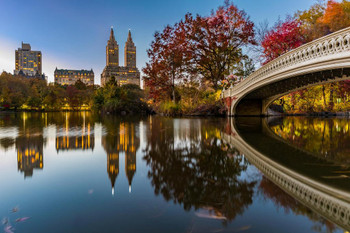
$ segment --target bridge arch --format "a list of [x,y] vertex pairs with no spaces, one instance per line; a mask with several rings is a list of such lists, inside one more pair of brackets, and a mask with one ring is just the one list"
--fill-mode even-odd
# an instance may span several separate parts
[[235,86],[223,91],[222,98],[230,100],[229,115],[234,116],[238,116],[242,115],[249,116],[266,115],[268,106],[275,100],[286,94],[306,87],[349,79],[350,75],[350,27],[310,42],[281,56],[262,67]]

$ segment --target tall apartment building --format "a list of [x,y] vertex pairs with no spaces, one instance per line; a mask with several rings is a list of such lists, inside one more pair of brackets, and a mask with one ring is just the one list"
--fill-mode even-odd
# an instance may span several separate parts
[[62,85],[74,85],[79,79],[87,85],[94,85],[94,73],[92,69],[90,70],[74,70],[62,69],[58,69],[56,68],[54,73],[55,83]]
[[14,74],[17,75],[21,74],[27,77],[43,76],[42,75],[42,56],[41,51],[32,51],[31,48],[30,44],[27,44],[22,42],[22,47],[15,51],[15,67]]
[[103,71],[101,75],[101,85],[104,86],[108,81],[111,77],[115,77],[119,85],[130,84],[135,84],[140,86],[140,73],[136,66],[136,47],[132,39],[131,32],[129,31],[127,40],[125,44],[124,51],[124,66],[120,66],[119,61],[119,46],[115,38],[113,28],[112,28],[110,33],[110,37],[107,43],[106,50],[106,66]]

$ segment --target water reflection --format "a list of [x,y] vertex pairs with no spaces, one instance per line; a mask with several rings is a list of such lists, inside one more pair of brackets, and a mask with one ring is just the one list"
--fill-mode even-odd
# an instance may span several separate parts
[[46,123],[45,118],[46,114],[39,116],[39,114],[31,114],[29,115],[25,113],[21,115],[21,119],[20,119],[17,125],[18,135],[15,139],[15,145],[17,152],[17,156],[18,170],[24,173],[24,177],[32,177],[34,169],[43,169],[43,150],[45,141],[43,134],[43,129]]
[[291,117],[276,119],[270,122],[270,127],[272,131],[292,145],[309,152],[324,159],[344,165],[350,165],[350,134],[349,129],[350,123],[349,119],[343,118],[321,118]]
[[161,194],[167,201],[171,201],[182,205],[184,209],[188,211],[192,209],[203,209],[208,211],[208,217],[212,218],[221,219],[226,223],[232,221],[236,216],[241,214],[252,204],[253,200],[254,187],[256,183],[256,179],[242,176],[248,166],[247,162],[241,154],[233,147],[223,142],[220,137],[220,130],[208,121],[204,120],[177,120],[155,117],[150,121],[148,126],[147,145],[145,151],[145,159],[150,168],[148,176],[151,180],[152,184],[157,195]]
[[112,195],[114,195],[115,189],[115,184],[117,177],[119,173],[119,158],[120,153],[125,153],[125,170],[129,185],[129,192],[131,192],[132,182],[133,177],[136,171],[136,152],[140,146],[139,123],[135,123],[133,120],[129,121],[121,121],[121,119],[109,116],[102,118],[102,122],[106,131],[106,132],[102,137],[101,143],[103,147],[107,154],[107,172],[109,176],[111,182],[112,190]]
[[[46,208],[52,206],[36,224],[42,231],[20,231],[25,232],[53,232],[50,224],[57,226],[57,232],[107,232],[118,222],[123,232],[141,232],[147,225],[147,232],[218,232],[259,231],[270,232],[286,228],[293,232],[339,232],[338,225],[345,229],[350,228],[350,184],[345,176],[349,174],[350,168],[346,163],[349,138],[348,119],[315,119],[293,118],[261,120],[231,119],[177,119],[160,117],[136,118],[121,118],[113,116],[97,116],[89,112],[76,113],[34,113],[0,114],[0,168],[4,168],[3,161],[11,161],[7,167],[20,173],[19,180],[9,176],[10,171],[0,169],[0,183],[6,192],[0,193],[0,215],[8,214],[7,202],[13,204],[13,196],[26,190],[33,206],[41,206],[44,198]],[[55,225],[57,216],[66,216],[59,226]],[[176,229],[170,229],[168,218],[175,223]],[[132,192],[118,187],[128,184]],[[52,221],[45,227],[40,225],[48,219]],[[111,197],[110,187],[113,195],[118,190],[118,195]],[[33,183],[23,178],[32,177]],[[33,207],[32,214],[40,213]],[[149,212],[156,213],[151,218]],[[11,189],[14,183],[17,189]],[[76,228],[77,221],[81,228]]]
[[[347,173],[347,168],[337,164],[335,159],[323,157],[321,153],[310,153],[290,143],[286,143],[279,137],[274,134],[270,127],[275,128],[283,128],[280,119],[271,119],[250,118],[233,120],[229,123],[231,127],[223,135],[225,140],[235,145],[245,154],[246,158],[262,172],[264,176],[259,187],[264,197],[273,201],[275,205],[291,211],[296,214],[308,217],[311,221],[315,223],[313,231],[321,231],[325,229],[331,232],[338,228],[330,222],[334,222],[346,229],[350,229],[350,190],[349,185],[345,177],[337,175]],[[316,144],[321,142],[316,140]]]
[[299,215],[306,216],[309,220],[313,222],[313,226],[312,229],[317,232],[334,232],[337,230],[337,226],[335,224],[319,215],[318,213],[313,211],[287,193],[277,185],[267,178],[268,177],[263,176],[260,182],[259,187],[259,191],[264,198],[270,200],[274,203],[277,208],[281,208],[287,213],[293,212],[295,215]]
[[56,148],[57,152],[61,151],[76,150],[91,150],[93,151],[95,143],[94,136],[94,122],[91,113],[87,112],[80,113],[71,113],[67,112],[63,114],[55,114],[51,120],[56,124]]

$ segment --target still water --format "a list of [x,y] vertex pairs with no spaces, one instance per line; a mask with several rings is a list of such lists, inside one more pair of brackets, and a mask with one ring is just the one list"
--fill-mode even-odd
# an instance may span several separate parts
[[73,232],[127,232],[294,232],[346,232],[350,223],[350,144],[349,119],[299,118],[295,117],[271,119],[232,119],[202,118],[180,119],[157,117],[134,118],[130,117],[99,116],[87,113],[19,113],[0,114],[0,218],[3,219],[0,232]]

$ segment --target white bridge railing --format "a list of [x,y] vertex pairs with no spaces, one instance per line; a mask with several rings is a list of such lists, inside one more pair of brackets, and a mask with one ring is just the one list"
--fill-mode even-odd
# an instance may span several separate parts
[[[320,61],[329,58],[333,55],[339,55],[346,52],[350,52],[350,27],[344,29],[328,35],[303,45],[295,49],[288,52],[263,66],[249,76],[238,84],[228,89],[223,91],[222,96],[223,98],[227,97],[231,97],[236,92],[244,90],[250,86],[260,81],[282,72],[288,71],[304,65],[307,63],[316,63]],[[350,57],[350,53],[346,55]]]

